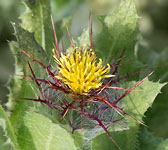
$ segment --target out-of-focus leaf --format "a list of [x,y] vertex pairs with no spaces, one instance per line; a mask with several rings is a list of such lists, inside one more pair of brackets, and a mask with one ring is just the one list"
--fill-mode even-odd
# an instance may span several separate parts
[[24,0],[27,10],[23,16],[21,17],[22,21],[22,26],[25,29],[35,33],[35,38],[37,41],[43,48],[46,52],[48,54],[49,58],[52,56],[52,48],[53,48],[55,43],[54,40],[54,36],[52,28],[51,19],[51,15],[50,0],[40,0],[38,1],[34,0],[32,1]]
[[168,139],[167,139],[163,141],[158,145],[158,146],[156,150],[168,150]]
[[155,68],[155,74],[156,78],[160,78],[160,82],[167,82],[168,80],[168,73],[167,69],[164,68],[168,68],[168,62],[167,64],[168,60],[168,48],[165,49],[165,50],[161,52],[158,58],[158,59],[155,60],[156,63]]
[[121,1],[115,0],[100,0],[102,1],[98,0],[94,0],[90,1],[87,2],[90,2],[91,8],[92,6],[92,11],[97,15],[107,15],[112,14],[115,8],[120,2]]
[[3,150],[11,150],[12,149],[12,145],[9,139],[5,136],[5,132],[3,130],[1,126],[2,121],[0,121],[0,138],[1,136],[0,141],[0,149]]
[[156,98],[152,106],[145,114],[146,118],[145,116],[143,119],[145,123],[148,127],[148,130],[154,134],[154,135],[158,137],[167,138],[168,134],[168,128],[167,130],[168,122],[168,108],[167,110],[168,103],[167,99],[168,95],[168,85],[167,85],[163,87],[161,91],[162,93],[159,94]]
[[79,45],[87,44],[90,45],[90,41],[89,32],[89,28],[88,28],[86,29],[85,29],[82,33],[80,37],[78,37]]
[[51,6],[53,17],[56,22],[60,20],[65,17],[67,17],[71,15],[72,15],[73,11],[77,9],[76,8],[79,2],[78,0],[64,0],[66,1],[58,0],[51,0]]
[[20,127],[20,133],[18,139],[21,149],[29,150],[31,147],[31,150],[47,150],[45,149],[52,150],[75,150],[77,149],[74,143],[74,141],[70,134],[67,131],[57,124],[52,123],[51,120],[50,120],[42,115],[36,113],[32,111],[30,111],[25,115],[24,120],[24,127],[23,125],[21,129]]
[[167,69],[164,68],[168,68],[168,48],[166,48],[160,53],[158,53],[153,50],[148,46],[147,46],[144,44],[139,44],[138,47],[138,51],[137,55],[139,60],[153,70],[154,70],[154,72],[152,76],[152,80],[156,81],[160,80],[160,82],[167,82],[168,80],[168,73]]
[[138,150],[155,150],[162,141],[162,139],[160,138],[155,137],[154,135],[147,130],[147,128],[143,127],[142,128],[140,127],[138,134],[138,141],[137,146],[138,144]]
[[1,124],[5,132],[6,137],[8,137],[12,143],[11,143],[14,149],[17,150],[19,149],[16,135],[15,134],[13,127],[6,113],[0,104],[0,119],[1,123],[0,126]]

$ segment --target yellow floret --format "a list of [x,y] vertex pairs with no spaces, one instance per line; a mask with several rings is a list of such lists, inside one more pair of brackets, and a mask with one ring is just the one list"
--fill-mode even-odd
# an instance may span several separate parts
[[92,50],[93,49],[87,49],[86,45],[81,47],[74,47],[73,52],[67,51],[69,52],[65,55],[61,53],[61,56],[58,58],[53,50],[53,56],[55,60],[58,65],[58,75],[54,77],[58,79],[62,80],[62,82],[68,86],[74,93],[79,94],[88,93],[90,90],[98,88],[102,85],[101,79],[108,77],[112,77],[114,75],[107,75],[110,71],[110,66],[108,63],[106,68],[103,64],[102,59],[101,59],[96,63],[97,58],[95,54]]

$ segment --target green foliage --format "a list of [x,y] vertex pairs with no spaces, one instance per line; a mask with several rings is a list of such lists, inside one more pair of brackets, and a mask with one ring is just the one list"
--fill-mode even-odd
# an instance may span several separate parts
[[137,42],[139,33],[138,24],[138,17],[136,9],[134,0],[126,0],[121,2],[119,6],[116,8],[111,16],[100,17],[100,21],[102,22],[103,26],[102,32],[99,35],[96,39],[95,44],[96,42],[95,47],[98,51],[99,52],[101,57],[103,57],[106,62],[111,63],[114,58],[118,58],[121,54],[125,48],[126,52],[123,59],[122,58],[122,63],[120,67],[119,66],[120,72],[120,74],[124,75],[127,73],[134,72],[141,67],[142,67],[141,63],[136,60],[134,46],[135,48],[135,43]]
[[168,150],[168,139],[167,139],[163,141],[158,145],[157,150]]
[[13,149],[18,150],[19,149],[17,141],[17,137],[16,136],[12,125],[6,113],[0,104],[0,120],[3,128],[5,132],[5,136],[6,136],[10,139],[12,143],[11,143],[13,147]]
[[[9,109],[13,111],[12,112],[10,116],[10,119],[14,128],[14,129],[17,134],[17,130],[21,125],[23,121],[23,117],[25,112],[29,105],[32,105],[32,102],[28,102],[19,100],[19,98],[28,97],[32,97],[34,96],[34,92],[31,88],[35,85],[33,83],[29,82],[25,79],[18,75],[23,75],[23,71],[22,68],[24,68],[24,72],[26,72],[28,76],[29,72],[28,65],[26,64],[27,60],[27,56],[26,58],[20,51],[19,48],[21,49],[26,48],[24,49],[29,49],[29,48],[33,51],[34,49],[34,52],[30,52],[37,56],[36,52],[35,54],[35,49],[39,54],[40,57],[40,49],[43,49],[39,46],[40,47],[37,47],[37,42],[33,42],[33,40],[30,40],[30,37],[32,37],[32,34],[31,34],[20,27],[16,25],[15,25],[17,33],[19,33],[21,34],[17,36],[18,42],[19,43],[11,42],[10,45],[12,52],[15,56],[15,74],[18,76],[13,76],[10,80],[8,84],[9,85],[8,87],[10,91],[8,104],[6,104]],[[23,39],[24,36],[25,37],[29,40],[26,41],[22,40],[22,42],[21,43],[19,39]],[[24,87],[25,90],[22,90],[21,87]],[[32,66],[37,68],[35,64]],[[27,47],[24,45],[28,44],[28,46]],[[19,31],[24,31],[20,33]],[[29,43],[26,42],[31,42],[31,44]],[[40,74],[40,72],[37,73]],[[26,33],[26,37],[25,35]]]
[[[25,50],[23,51],[29,52],[29,54],[35,58],[38,58],[39,61],[43,61],[44,64],[47,64],[48,59],[44,50],[37,42],[34,37],[34,34],[24,29],[19,25],[17,24],[13,24],[15,32],[15,35],[17,39],[17,50],[15,50],[15,54],[17,54],[20,58],[17,57],[16,59],[20,59],[19,60],[24,67],[23,67],[26,74],[30,72],[28,68],[27,61],[30,61],[27,56],[20,51],[21,50]],[[41,75],[45,73],[40,72],[39,67],[36,63],[31,63],[31,65],[37,73],[37,75]]]
[[145,128],[141,127],[139,131],[139,142],[138,140],[139,149],[145,150],[146,149],[151,150],[156,149],[158,145],[159,145],[162,140],[163,139],[159,138],[156,137]]
[[[168,49],[167,47],[162,50],[163,51],[159,53],[154,50],[150,48],[151,47],[144,44],[139,44],[138,49],[138,59],[146,65],[147,65],[152,69],[154,70],[154,74],[152,75],[152,79],[156,81],[160,80],[161,83],[166,82],[168,79],[168,74],[167,69],[164,68],[168,68],[168,63],[167,65],[168,57]],[[146,54],[144,57],[144,53]]]
[[27,10],[25,14],[21,17],[22,19],[22,27],[27,30],[31,32],[34,32],[35,38],[37,41],[43,48],[47,53],[49,57],[52,55],[51,50],[53,48],[54,40],[53,31],[52,33],[51,15],[50,0],[31,1],[30,1],[24,0]]
[[[17,132],[17,130],[22,123],[23,117],[23,115],[26,109],[30,103],[29,103],[25,101],[20,101],[18,100],[20,96],[21,97],[30,95],[32,96],[34,95],[31,89],[26,80],[23,81],[22,77],[18,76],[14,76],[9,80],[8,85],[8,86],[10,93],[8,96],[9,98],[8,102],[6,105],[8,109],[8,110],[12,111],[10,117],[11,124],[12,124],[16,134]],[[10,47],[12,51],[15,56],[15,73],[18,75],[23,75],[22,68],[23,64],[22,63],[22,59],[21,61],[20,57],[16,57],[16,55],[18,52],[19,51],[17,47],[16,48],[17,44],[18,43],[12,42],[10,43]],[[24,87],[25,89],[25,91],[21,91],[21,87]]]
[[0,127],[0,138],[1,136],[0,141],[0,148],[3,150],[11,150],[12,149],[12,145],[11,142],[8,142],[9,139],[5,136],[4,130]]
[[[75,150],[79,149],[102,150],[118,149],[116,146],[103,131],[94,129],[77,131],[72,135],[69,128],[65,123],[58,120],[58,114],[44,108],[45,106],[29,101],[18,100],[21,98],[37,98],[38,92],[37,86],[31,81],[20,76],[13,76],[10,80],[8,85],[10,90],[9,99],[7,105],[8,111],[11,111],[9,117],[0,105],[0,125],[4,129],[0,128],[0,133],[2,146],[0,148],[5,148],[8,150],[8,144],[7,149],[3,143],[10,138],[10,144],[17,150],[41,150],[45,149],[52,150]],[[125,48],[127,53],[123,57],[121,66],[119,66],[119,71],[121,75],[125,75],[128,73],[132,73],[143,68],[143,64],[149,64],[156,69],[156,73],[158,78],[164,73],[166,65],[167,55],[167,50],[163,51],[163,53],[159,55],[150,51],[144,58],[143,54],[146,50],[139,51],[135,51],[135,44],[140,38],[140,34],[138,24],[139,19],[137,13],[134,0],[124,0],[116,7],[112,15],[94,17],[101,24],[102,29],[99,33],[94,35],[94,46],[97,52],[107,63],[111,63],[115,57],[117,60]],[[13,23],[13,25],[17,42],[11,42],[10,47],[15,57],[15,75],[30,75],[31,73],[26,61],[29,61],[36,75],[41,78],[47,77],[45,70],[40,67],[37,63],[31,60],[19,51],[22,49],[38,60],[42,62],[46,65],[49,63],[52,53],[52,48],[54,48],[54,35],[52,30],[50,0],[23,0],[27,10],[21,17],[21,23],[17,24]],[[126,116],[123,120],[117,122],[109,128],[110,133],[122,150],[133,150],[137,149],[144,150],[149,149],[166,150],[168,141],[153,135],[150,130],[140,124],[130,117]],[[120,106],[122,106],[127,113],[145,124],[150,125],[151,117],[148,110],[152,105],[157,95],[160,93],[161,89],[165,84],[161,84],[158,82],[153,82],[146,79],[141,85],[137,87],[121,101]],[[68,16],[67,12],[72,12],[72,8],[79,3],[75,0],[66,2],[53,0],[51,4],[55,4],[57,8],[65,8],[55,10],[54,20],[58,21],[62,19],[62,23],[66,22],[67,18],[63,19],[63,17]],[[89,43],[89,28],[86,28],[76,42],[80,44]],[[128,89],[134,86],[138,82],[132,81],[119,84],[119,86]],[[56,25],[61,27],[61,31],[59,31],[59,40],[61,39],[64,28],[56,21]],[[165,63],[164,67],[157,71],[156,67]],[[162,78],[163,81],[168,78]],[[146,114],[147,118],[145,120],[144,118]],[[69,18],[67,22],[71,22]],[[136,80],[140,80],[137,76]],[[152,60],[154,55],[155,59]],[[70,8],[66,10],[69,6]]]
[[[164,84],[155,83],[147,80],[147,78],[144,82],[128,95],[125,98],[121,105],[124,107],[126,112],[130,115],[137,119],[137,120],[142,121],[142,118],[149,107],[151,107],[152,104],[155,99],[155,98],[160,91],[162,87]],[[137,141],[137,136],[139,125],[134,119],[130,118],[127,115],[127,125],[124,129],[120,128],[119,131],[115,131],[111,132],[111,134],[117,142],[121,148],[121,149],[130,150],[134,150],[137,146],[138,148]],[[103,134],[96,137],[94,138],[93,142],[93,146],[95,150],[98,149],[102,149],[108,145],[110,148],[116,149],[115,145],[113,143],[109,144],[111,142],[107,139],[109,138]],[[132,82],[126,83],[125,84],[125,88],[129,88],[134,86],[137,83],[133,81]],[[122,122],[118,122],[119,125]],[[97,144],[97,143],[101,143],[102,144]]]
[[[151,106],[154,101],[156,97],[160,92],[161,88],[166,84],[161,84],[158,82],[152,82],[147,79],[132,92],[125,98],[124,102],[122,102],[123,107],[125,108],[126,112],[132,116],[134,116],[137,120],[142,121],[142,118],[149,107],[151,107]],[[137,83],[133,81],[126,84],[126,88],[131,87]],[[131,124],[133,121],[131,118],[130,122]]]
[[70,134],[63,128],[60,125],[52,123],[51,120],[50,120],[42,115],[39,114],[32,111],[28,111],[30,112],[27,112],[24,118],[24,124],[21,129],[19,133],[18,139],[19,143],[21,149],[30,150],[28,149],[37,150],[47,150],[45,149],[52,150],[66,150],[68,149],[75,150],[77,149],[75,145],[74,141],[71,134]]
[[[22,49],[28,52],[35,58],[38,58],[39,61],[43,61],[43,63],[47,65],[48,59],[45,52],[41,46],[38,43],[40,39],[38,37],[34,37],[34,34],[27,31],[31,27],[37,32],[34,32],[40,34],[41,36],[50,33],[47,30],[50,29],[48,26],[45,28],[46,30],[43,29],[38,28],[38,31],[35,27],[36,20],[32,20],[32,24],[26,25],[22,24],[27,30],[23,29],[20,25],[14,23],[13,25],[15,31],[15,35],[17,39],[17,43],[12,43],[10,44],[11,48],[12,51],[15,56],[15,73],[18,75],[23,75],[22,71],[22,67],[27,76],[28,74],[29,76],[30,70],[27,64],[28,58],[22,53],[19,51]],[[28,82],[27,80],[17,76],[15,76],[10,79],[9,85],[10,93],[9,97],[9,101],[7,105],[9,107],[14,107],[14,109],[10,117],[12,123],[17,134],[17,129],[22,125],[23,121],[23,115],[28,107],[33,102],[19,101],[21,100],[18,101],[19,98],[28,97],[33,97],[35,92],[37,88],[34,84],[33,82]],[[34,6],[31,5],[32,9],[33,12],[33,8],[35,12],[36,9],[36,14],[37,15],[33,14],[30,16],[35,16],[32,18],[36,19],[38,18],[37,14],[38,14],[42,13],[44,8],[43,3],[41,4],[41,3]],[[34,69],[36,74],[40,77],[44,76],[44,71],[40,70],[36,63],[29,62]],[[43,44],[47,43],[47,38],[43,37],[42,41],[44,42]],[[43,17],[37,22],[43,22],[45,17],[40,16]],[[22,16],[23,23],[27,17],[25,14],[25,18]],[[41,5],[39,9],[34,8],[35,6],[37,7],[38,6]],[[13,106],[13,101],[17,102],[16,103],[15,106]],[[49,18],[50,18],[49,13],[47,16],[47,14],[45,15]],[[26,90],[22,90],[20,87],[24,88]],[[46,26],[42,24],[38,25],[44,26]],[[48,23],[46,20],[44,21],[47,23]],[[18,88],[15,87],[18,86]],[[36,40],[34,39],[37,38]],[[17,58],[16,56],[17,53]]]
[[63,0],[65,1],[59,0],[51,0],[51,4],[52,14],[55,21],[59,21],[63,19],[61,18],[67,17],[71,15],[72,15],[72,13],[76,8],[77,4],[78,6],[79,1],[77,0]]

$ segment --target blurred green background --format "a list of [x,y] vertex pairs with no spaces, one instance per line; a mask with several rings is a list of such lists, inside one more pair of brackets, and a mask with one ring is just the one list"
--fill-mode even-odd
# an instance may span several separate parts
[[15,22],[17,19],[21,11],[23,11],[23,8],[19,0],[10,0],[4,1],[6,0],[1,0],[0,3],[0,99],[1,103],[5,103],[7,100],[8,89],[7,89],[6,85],[9,78],[14,72],[14,60],[10,51],[8,44],[9,41],[14,40],[15,40],[15,38],[13,34],[13,28],[11,24],[11,22]]
[[[168,81],[168,19],[168,0],[136,0],[139,17],[139,23],[140,31],[142,35],[142,40],[137,44],[138,54],[137,58],[143,63],[147,65],[147,67],[152,68],[156,71],[153,76],[153,80],[157,81],[166,82]],[[15,40],[13,28],[10,22],[18,22],[20,14],[24,14],[25,8],[21,0],[1,0],[0,3],[0,103],[4,105],[8,98],[7,95],[8,95],[7,82],[10,76],[14,74],[14,60],[9,48],[8,42],[14,40]],[[91,6],[97,15],[101,15],[112,14],[115,6],[119,4],[120,0],[91,0],[93,1],[85,0],[51,0],[52,13],[55,21],[58,25],[62,18],[67,17],[67,18],[73,16],[73,17],[70,29],[73,37],[77,37],[83,32],[83,28],[87,26],[88,22],[89,7]],[[163,93],[158,96],[155,101],[152,107],[146,114],[146,116],[151,118],[149,121],[144,119],[147,125],[150,126],[150,130],[158,137],[167,138],[168,136],[168,88],[164,87],[162,90]],[[34,3],[35,0],[29,0],[30,3]]]

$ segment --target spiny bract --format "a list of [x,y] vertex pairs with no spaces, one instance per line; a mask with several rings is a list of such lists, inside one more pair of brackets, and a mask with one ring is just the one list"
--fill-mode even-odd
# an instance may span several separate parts
[[74,47],[72,53],[69,49],[67,54],[65,54],[61,53],[61,57],[57,56],[55,51],[53,48],[53,56],[55,60],[58,65],[58,74],[54,77],[58,79],[59,79],[71,89],[74,93],[79,94],[88,93],[90,90],[98,88],[102,85],[101,79],[105,78],[114,76],[112,75],[107,75],[110,71],[110,65],[104,66],[101,58],[97,62],[97,58],[95,53],[94,53],[92,49],[88,48],[87,45],[83,45],[80,47]]

